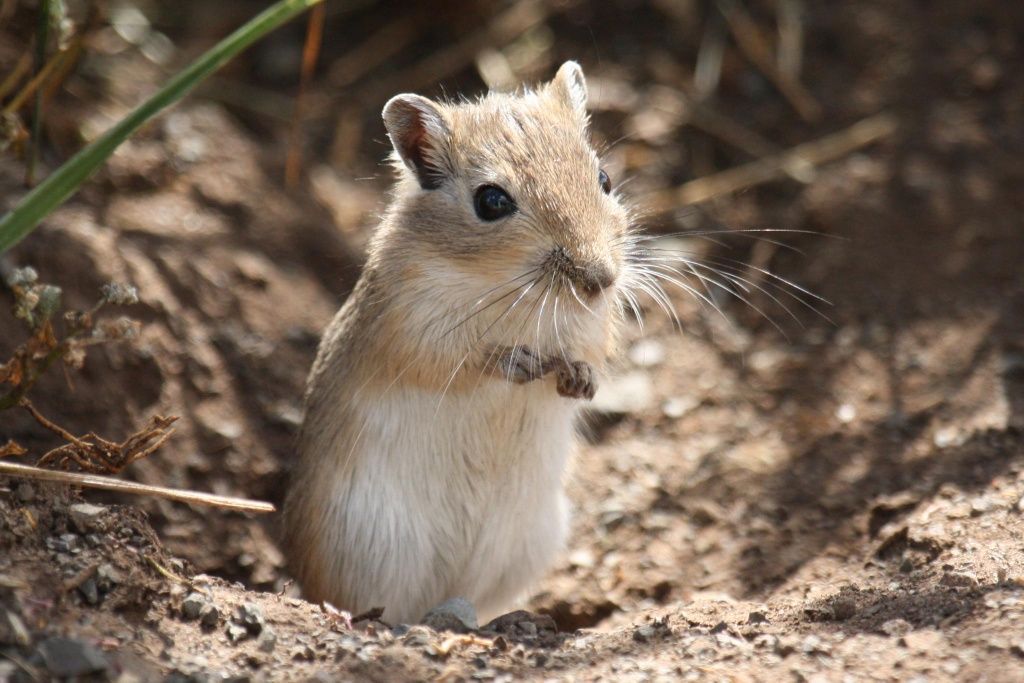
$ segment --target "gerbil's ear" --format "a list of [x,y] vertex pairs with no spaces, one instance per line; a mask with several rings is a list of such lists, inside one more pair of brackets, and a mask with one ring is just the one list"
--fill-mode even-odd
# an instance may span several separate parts
[[390,99],[383,109],[382,116],[394,149],[407,167],[415,173],[422,189],[437,189],[446,175],[446,151],[450,138],[450,131],[441,110],[434,102],[416,94],[401,94]]
[[586,82],[580,65],[574,61],[567,61],[559,69],[550,85],[553,92],[564,101],[582,118],[586,119],[587,93]]

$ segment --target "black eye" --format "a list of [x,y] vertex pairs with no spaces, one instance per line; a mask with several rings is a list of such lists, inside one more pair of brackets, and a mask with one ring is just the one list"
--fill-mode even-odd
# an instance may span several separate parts
[[516,206],[509,194],[499,187],[491,185],[486,185],[478,188],[474,197],[474,206],[476,213],[481,220],[488,221],[494,221],[507,216],[516,211]]
[[600,169],[598,178],[603,192],[606,194],[610,193],[611,187],[611,180],[608,174],[602,169]]

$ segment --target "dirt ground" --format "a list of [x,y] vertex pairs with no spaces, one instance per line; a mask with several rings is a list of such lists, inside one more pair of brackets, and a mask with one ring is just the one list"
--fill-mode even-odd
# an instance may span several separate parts
[[[553,616],[557,632],[514,617],[491,629],[459,634],[347,617],[302,600],[275,542],[276,515],[261,517],[0,478],[0,679],[235,680],[519,680],[1024,680],[1024,147],[1024,5],[999,2],[863,2],[806,3],[802,82],[822,108],[821,120],[806,123],[728,38],[713,106],[774,149],[786,149],[885,110],[899,121],[894,135],[818,168],[644,221],[644,229],[715,259],[736,258],[776,298],[754,291],[750,304],[720,296],[721,315],[678,291],[671,292],[681,329],[649,301],[588,414],[569,486],[576,511],[570,547],[524,607]],[[31,265],[78,309],[87,307],[107,280],[131,281],[142,299],[126,311],[144,324],[137,343],[93,348],[81,373],[51,372],[31,393],[37,408],[72,431],[121,438],[155,412],[182,416],[167,446],[124,473],[137,481],[281,502],[305,379],[320,331],[352,285],[389,181],[379,108],[394,91],[477,93],[482,87],[472,60],[447,72],[416,69],[444,46],[493,20],[487,6],[446,1],[401,52],[360,73],[346,51],[389,24],[372,7],[329,15],[320,73],[309,98],[303,183],[288,190],[281,177],[290,117],[272,113],[283,94],[293,95],[303,24],[277,35],[219,76],[219,81],[143,130],[76,196],[11,253],[10,264]],[[522,78],[548,78],[561,59],[579,58],[589,76],[597,141],[610,144],[606,166],[640,211],[657,192],[753,158],[698,124],[679,96],[709,31],[728,32],[704,3],[515,3],[540,12],[539,20],[497,45]],[[53,105],[45,162],[52,165],[151,91],[168,73],[136,46],[102,33]],[[196,11],[163,18],[182,62],[252,11],[243,3],[227,3],[214,22],[204,3],[188,3]],[[36,455],[59,444],[25,412],[0,412],[0,445],[12,438]],[[734,234],[711,241],[676,235],[679,231],[782,227],[815,233],[780,234],[785,247]],[[21,159],[0,157],[0,200],[8,207],[23,195]],[[762,267],[829,300],[810,310],[782,294]],[[0,360],[25,338],[0,291]],[[0,30],[0,68],[17,57],[16,22]],[[774,3],[751,3],[757,22],[771,27]]]

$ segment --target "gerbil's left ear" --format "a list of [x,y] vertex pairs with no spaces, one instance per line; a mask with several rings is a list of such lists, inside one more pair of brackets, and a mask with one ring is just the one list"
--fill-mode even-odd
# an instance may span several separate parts
[[424,97],[413,94],[401,94],[388,101],[383,110],[382,117],[394,149],[407,167],[414,172],[422,188],[427,190],[439,187],[448,173],[448,155],[450,131],[443,113],[438,105]]
[[583,72],[579,64],[574,61],[567,61],[561,66],[550,84],[551,90],[567,104],[582,118],[586,119],[587,95],[587,87]]

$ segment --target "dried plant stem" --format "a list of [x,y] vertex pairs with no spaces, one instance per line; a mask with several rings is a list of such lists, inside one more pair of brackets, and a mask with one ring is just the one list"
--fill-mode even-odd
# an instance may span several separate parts
[[[30,139],[25,176],[25,185],[31,187],[35,181],[35,168],[38,161],[42,130],[42,92],[37,88],[35,95]],[[37,21],[35,64],[37,73],[41,73],[45,65],[52,0],[42,0],[39,4],[39,13]]]
[[20,464],[0,461],[0,475],[4,475],[126,493],[153,496],[185,503],[203,505],[225,509],[248,512],[261,513],[275,512],[276,508],[271,503],[240,498],[223,496],[195,491],[147,485],[96,475],[49,470]]
[[4,98],[16,87],[20,80],[31,68],[32,58],[30,54],[26,51],[19,59],[11,70],[0,83],[0,99]]
[[739,47],[753,63],[777,88],[804,120],[813,122],[819,120],[823,114],[821,106],[803,84],[778,68],[770,41],[764,36],[754,20],[738,0],[716,0],[716,4],[724,17]]
[[285,166],[285,184],[290,189],[294,189],[298,184],[301,171],[302,151],[302,128],[308,92],[321,47],[325,17],[325,5],[319,4],[313,8],[309,16],[305,42],[303,50],[299,88],[294,107]]
[[862,120],[843,130],[737,167],[690,181],[676,188],[657,193],[644,201],[654,213],[661,213],[703,202],[785,176],[791,169],[802,168],[808,169],[843,157],[859,149],[894,133],[897,127],[897,120],[892,114],[881,113]]

